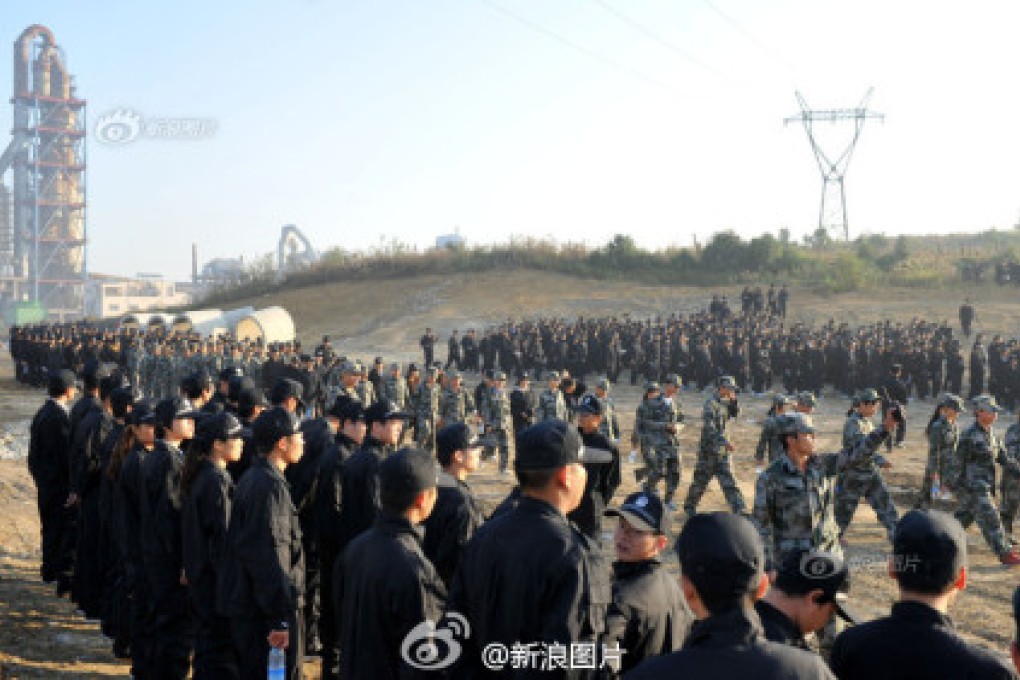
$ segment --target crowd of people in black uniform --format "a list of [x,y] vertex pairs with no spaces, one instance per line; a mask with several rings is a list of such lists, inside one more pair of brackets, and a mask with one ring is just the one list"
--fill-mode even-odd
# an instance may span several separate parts
[[[286,649],[287,678],[300,678],[304,654],[320,655],[324,678],[471,677],[711,677],[811,678],[988,677],[1015,677],[998,658],[961,640],[945,612],[966,582],[966,538],[956,520],[936,511],[911,511],[897,525],[892,555],[911,567],[894,569],[900,595],[891,617],[853,627],[837,640],[828,667],[805,640],[836,616],[854,619],[845,602],[850,576],[845,562],[823,552],[799,551],[767,575],[760,536],[745,516],[705,512],[687,520],[674,547],[683,573],[678,583],[663,566],[670,515],[654,492],[639,491],[608,512],[619,518],[611,543],[618,561],[605,566],[599,530],[581,532],[576,524],[596,526],[618,483],[598,490],[602,502],[585,504],[591,466],[620,460],[616,444],[599,431],[605,405],[592,394],[574,400],[571,423],[555,419],[523,424],[515,438],[517,487],[487,518],[467,482],[488,442],[466,423],[447,424],[436,433],[434,453],[402,446],[412,414],[385,398],[366,404],[345,394],[316,407],[304,402],[316,369],[307,365],[308,381],[278,375],[261,384],[226,366],[217,385],[205,370],[186,375],[177,394],[156,401],[139,394],[127,379],[125,358],[110,350],[121,336],[87,330],[95,356],[61,352],[44,371],[49,398],[33,418],[28,464],[37,485],[42,532],[42,578],[73,599],[87,618],[100,620],[117,656],[131,659],[134,678],[265,678],[270,648]],[[785,321],[788,293],[764,295],[748,289],[736,314],[721,295],[706,310],[654,319],[543,319],[508,323],[450,340],[446,366],[470,371],[566,368],[576,377],[598,372],[613,379],[626,367],[634,381],[676,372],[701,388],[725,372],[758,393],[779,382],[788,390],[819,390],[827,383],[847,392],[884,379],[893,363],[901,363],[918,398],[962,383],[961,346],[947,322],[878,323],[855,329],[833,321],[816,328]],[[1015,343],[994,338],[987,352],[1015,364]],[[425,368],[435,365],[436,337],[429,330],[421,339]],[[998,359],[972,358],[970,389]],[[339,358],[320,345],[323,382]],[[994,371],[989,386],[1009,390],[1009,378]],[[975,317],[960,310],[965,337]],[[49,331],[19,331],[23,343]],[[804,570],[821,559],[829,569]]]

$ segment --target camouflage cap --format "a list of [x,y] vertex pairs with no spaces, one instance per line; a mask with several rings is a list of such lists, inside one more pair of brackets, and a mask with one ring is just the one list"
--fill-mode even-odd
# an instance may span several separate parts
[[401,368],[401,364],[398,362],[392,362],[389,367],[391,371],[399,371]]
[[939,403],[940,406],[949,407],[958,412],[962,412],[965,410],[964,399],[957,395],[950,393],[946,393],[941,399]]
[[679,376],[673,373],[669,373],[665,379],[664,384],[678,386],[682,385],[682,381]]
[[777,423],[780,434],[791,434],[806,433],[813,434],[817,431],[813,426],[813,421],[811,417],[801,413],[795,413],[781,416]]
[[788,406],[792,405],[796,403],[796,399],[795,399],[789,395],[783,394],[778,394],[773,397],[773,404],[776,406]]
[[734,377],[727,375],[723,375],[718,378],[716,383],[718,388],[723,388],[736,389],[737,387],[736,381]]
[[348,361],[343,361],[340,365],[340,372],[347,374],[356,373],[360,372],[355,363]]
[[427,369],[426,374],[427,377],[436,378],[439,376],[440,370],[435,367],[431,367]]
[[462,378],[461,374],[458,370],[454,369],[447,373],[447,377],[449,380],[458,379]]
[[662,388],[657,381],[647,381],[645,384],[645,392],[658,391]]
[[975,410],[982,410],[994,413],[1000,413],[1003,409],[997,403],[995,396],[984,394],[976,397],[972,400]]
[[877,391],[873,388],[866,388],[859,393],[858,397],[860,402],[876,402],[880,400],[880,397]]
[[606,378],[599,378],[596,383],[596,388],[604,390],[609,391],[611,387],[610,381]]
[[547,381],[558,380],[562,379],[558,371],[553,370],[546,373],[546,377]]
[[495,371],[492,379],[498,381],[506,381],[507,377],[506,373],[502,371]]
[[809,391],[802,391],[797,394],[797,403],[814,408],[817,404],[817,398],[813,392]]

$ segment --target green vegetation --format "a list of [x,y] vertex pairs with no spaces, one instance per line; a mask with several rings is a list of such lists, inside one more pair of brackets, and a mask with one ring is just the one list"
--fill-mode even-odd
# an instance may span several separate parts
[[881,234],[866,234],[850,242],[835,241],[822,229],[798,243],[792,242],[787,229],[779,230],[778,237],[768,233],[746,241],[733,231],[718,232],[703,246],[649,250],[639,247],[630,236],[619,234],[600,248],[531,238],[513,238],[501,245],[430,249],[423,252],[395,241],[364,254],[336,248],[325,251],[317,265],[278,277],[270,254],[250,265],[241,280],[212,289],[202,304],[218,305],[275,291],[291,290],[330,283],[502,270],[534,270],[604,280],[625,280],[649,284],[705,285],[789,283],[823,292],[846,292],[879,286],[940,287],[966,278],[978,281],[992,280],[991,274],[974,277],[974,272],[987,270],[996,262],[1020,263],[1020,231],[1001,232],[993,229],[980,234],[891,238]]

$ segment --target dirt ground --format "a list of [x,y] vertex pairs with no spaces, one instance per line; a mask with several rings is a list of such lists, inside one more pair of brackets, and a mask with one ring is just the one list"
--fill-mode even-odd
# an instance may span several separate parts
[[[420,360],[416,339],[428,324],[445,339],[450,329],[495,323],[510,316],[634,314],[639,316],[697,309],[707,304],[711,291],[585,282],[558,276],[521,274],[509,281],[499,276],[436,278],[336,286],[252,300],[255,305],[282,304],[291,310],[305,344],[314,344],[322,334],[329,334],[342,353],[366,358],[381,354],[387,359]],[[0,621],[0,678],[85,678],[128,677],[128,664],[114,659],[96,624],[88,624],[74,614],[74,606],[38,581],[39,529],[33,484],[22,456],[27,421],[45,398],[41,392],[15,385],[6,356],[0,358]],[[819,323],[832,316],[856,325],[888,316],[906,322],[915,315],[956,321],[956,309],[968,293],[977,306],[979,331],[1017,335],[1015,291],[976,289],[928,299],[922,292],[894,290],[877,295],[815,296],[793,292],[791,318]],[[974,526],[968,532],[970,551],[969,586],[950,611],[965,637],[1005,655],[1011,638],[1010,594],[1020,581],[1020,570],[1000,566]],[[852,603],[866,619],[885,614],[896,594],[885,569],[888,543],[872,511],[863,500],[848,534],[853,580]],[[906,448],[894,450],[886,478],[901,512],[913,506],[927,453],[921,430],[933,404],[912,403]],[[736,477],[749,506],[752,502],[755,467],[752,458],[768,399],[742,396],[743,413],[736,424]],[[837,450],[847,403],[843,397],[826,392],[815,417],[820,451]],[[682,433],[683,474],[680,499],[689,483],[700,424],[696,422],[705,395],[685,390],[680,399],[693,424]],[[512,478],[499,476],[491,462],[470,482],[486,506],[494,506],[509,490]],[[615,389],[614,397],[627,441],[638,396],[637,389],[623,384]],[[702,509],[725,509],[725,501],[714,481],[701,504]],[[633,464],[624,461],[624,486],[617,493],[617,500],[636,488]],[[318,679],[317,660],[307,664],[307,678]],[[1015,415],[1003,414],[998,427],[1001,432]],[[726,290],[733,302],[739,290]],[[445,343],[436,354],[445,359]],[[674,536],[681,524],[674,521]]]

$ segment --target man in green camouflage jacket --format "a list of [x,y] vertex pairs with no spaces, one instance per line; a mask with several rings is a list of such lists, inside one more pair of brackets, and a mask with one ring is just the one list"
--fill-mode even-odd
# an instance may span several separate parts
[[703,424],[699,446],[698,456],[690,487],[684,503],[684,508],[689,517],[697,513],[697,506],[709,483],[713,477],[717,478],[731,510],[737,514],[746,513],[746,505],[733,474],[730,455],[735,449],[727,434],[728,423],[739,415],[740,409],[736,399],[736,382],[732,376],[720,376],[715,393],[705,402],[702,415]]

